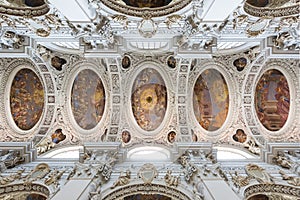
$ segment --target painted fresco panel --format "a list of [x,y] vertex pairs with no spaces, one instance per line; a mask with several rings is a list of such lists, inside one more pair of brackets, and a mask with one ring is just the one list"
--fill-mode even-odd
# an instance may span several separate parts
[[260,79],[257,84],[256,89],[255,100],[256,112],[260,122],[261,122],[264,127],[271,131],[276,131],[282,128],[286,122],[288,117],[290,106],[290,95],[289,88],[287,80],[283,74],[279,70],[272,69],[265,72]]
[[228,88],[225,80],[221,73],[214,69],[207,69],[199,75],[194,87],[193,99],[193,103],[194,111],[196,118],[200,125],[205,129],[209,131],[213,131],[217,130],[222,126],[226,119],[228,112],[229,103],[229,99]]
[[94,128],[100,121],[103,115],[105,104],[105,93],[103,85],[101,80],[95,72],[91,70],[85,69],[80,72],[76,77],[74,81],[71,93],[71,106],[75,120],[80,127],[87,130]]
[[33,71],[29,69],[22,69],[18,71],[13,80],[10,92],[10,104],[11,112],[13,119],[15,123],[20,129],[25,130],[30,130],[39,120],[43,112],[44,104],[44,90],[41,81]]
[[136,78],[133,84],[132,91],[131,99],[132,107],[133,114],[139,126],[143,129],[147,131],[152,131],[159,127],[163,120],[166,112],[167,106],[167,92],[166,87],[164,81],[159,73],[155,70],[151,68],[148,68],[141,71]]

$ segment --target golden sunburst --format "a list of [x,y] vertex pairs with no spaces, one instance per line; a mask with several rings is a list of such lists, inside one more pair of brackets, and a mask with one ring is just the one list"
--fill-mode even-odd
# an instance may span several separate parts
[[145,110],[150,110],[154,109],[154,108],[157,104],[158,98],[154,87],[150,87],[148,88],[147,88],[141,92],[140,98],[141,108],[143,108]]

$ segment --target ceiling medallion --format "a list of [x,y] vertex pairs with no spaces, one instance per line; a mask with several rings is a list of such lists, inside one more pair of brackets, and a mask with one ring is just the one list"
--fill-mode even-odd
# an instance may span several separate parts
[[138,27],[139,32],[142,36],[146,38],[150,38],[155,35],[155,34],[157,30],[157,26],[152,19],[143,19],[140,23]]
[[171,0],[161,1],[153,1],[147,0],[143,1],[139,0],[120,0],[116,1],[112,0],[101,0],[102,3],[106,6],[114,10],[122,13],[128,15],[132,16],[145,18],[145,13],[148,17],[146,18],[158,17],[167,15],[175,12],[183,8],[189,4],[192,0],[183,0],[179,1],[175,0],[169,1]]

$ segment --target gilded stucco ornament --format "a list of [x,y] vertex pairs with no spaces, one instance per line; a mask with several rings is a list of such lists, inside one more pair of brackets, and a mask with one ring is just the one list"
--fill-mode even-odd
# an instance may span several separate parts
[[292,27],[294,28],[291,28],[287,31],[283,32],[279,32],[274,40],[274,47],[278,48],[276,49],[289,50],[299,50],[300,48],[300,43],[299,36],[300,38],[300,33],[299,29]]
[[22,156],[21,156],[19,151],[13,150],[6,151],[4,150],[0,150],[0,172],[2,172],[9,168],[15,167],[15,166],[20,164],[25,161],[25,158]]
[[239,175],[237,171],[235,171],[234,175],[230,173],[231,177],[232,177],[232,181],[234,185],[238,190],[238,194],[239,193],[241,188],[246,186],[249,185],[251,178],[248,176],[243,176]]
[[131,172],[130,170],[126,170],[125,174],[123,174],[121,173],[117,180],[116,180],[110,188],[113,189],[118,186],[123,186],[129,184],[131,177]]
[[283,170],[280,170],[279,172],[281,175],[283,180],[286,180],[287,182],[288,183],[295,186],[300,186],[300,177],[294,176],[290,176],[286,174]]

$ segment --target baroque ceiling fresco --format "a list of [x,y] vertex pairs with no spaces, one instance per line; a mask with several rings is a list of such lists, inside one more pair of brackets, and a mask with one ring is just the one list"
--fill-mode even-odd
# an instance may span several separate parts
[[[299,62],[300,44],[300,28],[299,0],[241,0],[228,2],[207,0],[167,0],[163,1],[137,0],[88,0],[76,1],[40,0],[0,0],[0,135],[1,159],[0,172],[13,169],[10,173],[0,177],[0,199],[5,196],[4,189],[12,183],[18,184],[10,199],[46,199],[64,191],[60,189],[61,180],[81,180],[83,188],[86,179],[93,188],[87,193],[89,199],[189,199],[203,200],[203,190],[207,189],[211,180],[220,179],[239,197],[250,199],[278,198],[274,194],[295,199],[294,189],[299,190],[300,102],[300,66]],[[13,168],[21,163],[39,162],[48,159],[56,160],[54,164],[39,163],[35,168],[31,165],[24,168]],[[253,160],[263,163],[262,167],[249,163]],[[197,183],[208,180],[206,188]],[[56,163],[59,158],[66,159],[66,163]],[[242,161],[236,165],[231,164],[235,159]],[[37,190],[37,193],[27,193],[29,189]],[[153,166],[151,162],[158,162],[160,166]],[[13,145],[13,152],[6,144]],[[148,193],[139,192],[147,188]],[[140,163],[141,159],[150,163]],[[80,160],[74,165],[74,159]],[[223,160],[231,162],[217,163]],[[137,167],[130,163],[138,163]],[[267,173],[272,170],[272,176]]]
[[[293,67],[298,61],[295,56],[299,50],[298,30],[299,14],[294,13],[295,8],[299,8],[299,1],[251,1],[241,2],[214,22],[210,22],[209,14],[217,4],[207,1],[119,1],[115,3],[107,0],[99,1],[88,0],[87,7],[80,7],[77,3],[73,4],[79,9],[75,16],[54,0],[49,3],[42,1],[1,1],[1,49],[3,53],[13,52],[23,54],[28,51],[33,60],[11,60],[3,57],[2,65],[8,68],[2,72],[2,82],[11,83],[10,87],[5,87],[5,91],[9,91],[9,96],[3,95],[10,102],[1,104],[10,106],[2,109],[11,113],[8,117],[1,114],[1,120],[6,128],[6,135],[13,140],[32,140],[35,145],[42,147],[50,142],[52,146],[39,153],[46,152],[54,147],[66,144],[79,144],[85,141],[121,141],[125,146],[132,147],[142,141],[170,145],[177,141],[189,141],[194,142],[216,140],[236,144],[245,149],[249,149],[249,143],[253,143],[252,139],[256,138],[254,146],[264,145],[267,140],[284,138],[288,128],[298,117],[292,112],[298,104],[291,102],[297,94],[297,68]],[[259,60],[267,57],[266,48],[273,54],[288,55],[290,60],[282,63],[275,59]],[[257,19],[256,15],[262,15],[266,8],[275,8],[269,17]],[[19,63],[27,62],[30,67],[24,68]],[[106,58],[108,52],[114,56]],[[251,91],[248,87],[256,88]],[[26,18],[19,17],[26,14]]]

